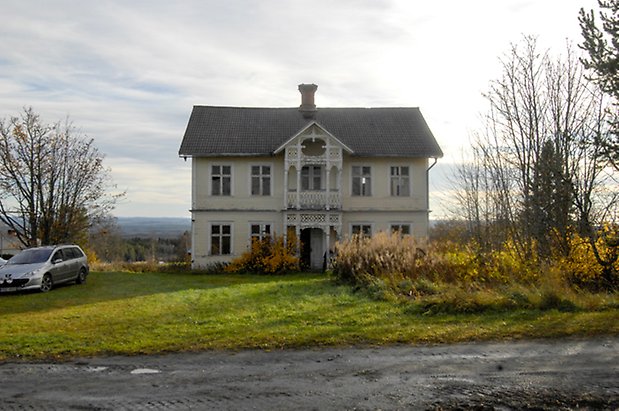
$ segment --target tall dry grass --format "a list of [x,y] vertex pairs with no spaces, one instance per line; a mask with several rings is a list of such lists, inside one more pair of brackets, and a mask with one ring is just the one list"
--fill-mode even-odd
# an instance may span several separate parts
[[[382,232],[371,238],[357,236],[338,243],[331,264],[331,271],[337,280],[365,289],[372,294],[382,299],[404,299],[412,302],[411,311],[423,313],[448,312],[477,312],[486,310],[543,309],[575,310],[617,306],[617,293],[611,295],[609,300],[603,293],[596,296],[583,290],[582,281],[576,284],[573,280],[575,273],[563,259],[544,264],[535,258],[527,260],[521,257],[513,244],[507,242],[502,249],[482,254],[474,244],[466,244],[446,242],[427,244],[416,242],[412,237]],[[582,265],[583,257],[579,256],[578,273],[583,273]],[[590,255],[589,264],[595,264],[595,260]],[[591,278],[595,277],[594,273],[588,272]]]

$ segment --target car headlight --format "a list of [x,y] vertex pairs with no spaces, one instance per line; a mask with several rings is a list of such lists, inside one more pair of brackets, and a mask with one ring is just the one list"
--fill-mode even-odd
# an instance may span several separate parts
[[24,277],[29,278],[30,278],[34,277],[38,275],[40,270],[34,270],[30,272],[24,274]]

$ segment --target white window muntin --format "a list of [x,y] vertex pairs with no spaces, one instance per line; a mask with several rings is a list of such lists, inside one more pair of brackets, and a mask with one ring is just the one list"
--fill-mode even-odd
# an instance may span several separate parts
[[372,184],[372,166],[364,164],[352,164],[351,167],[351,196],[372,196],[373,189]]
[[214,163],[209,166],[209,178],[210,188],[209,192],[211,196],[234,196],[234,166],[230,163]]
[[249,222],[249,233],[250,243],[254,238],[261,240],[267,236],[271,236],[273,233],[273,222]]
[[392,232],[396,232],[400,231],[402,235],[412,235],[412,223],[408,222],[394,222],[390,223],[390,231]]
[[[217,255],[222,256],[234,254],[234,223],[229,221],[214,221],[209,223],[208,234],[208,255]],[[217,249],[213,248],[217,246]]]
[[[253,163],[249,165],[249,196],[273,196],[273,163]],[[266,169],[268,169],[268,173],[266,173]],[[255,188],[257,188],[257,192],[256,194]]]
[[353,222],[351,223],[350,224],[350,234],[351,238],[352,236],[361,232],[362,233],[366,236],[372,236],[372,234],[374,230],[373,223],[367,222]]
[[390,195],[398,197],[407,197],[411,195],[411,172],[410,174],[411,167],[408,165],[391,165],[389,168],[389,179]]

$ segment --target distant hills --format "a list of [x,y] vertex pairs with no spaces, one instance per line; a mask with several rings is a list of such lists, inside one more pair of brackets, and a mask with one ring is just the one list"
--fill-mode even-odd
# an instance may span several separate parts
[[123,237],[128,238],[177,238],[185,232],[191,230],[191,222],[190,218],[171,218],[139,217],[117,217],[117,222]]
[[[191,218],[169,217],[117,217],[117,221],[123,237],[128,238],[177,238],[185,232],[191,230]],[[433,227],[443,220],[430,220],[430,227]]]

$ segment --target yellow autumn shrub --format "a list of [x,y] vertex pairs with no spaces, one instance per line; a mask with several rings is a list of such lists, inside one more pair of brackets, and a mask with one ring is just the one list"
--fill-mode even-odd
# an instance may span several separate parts
[[570,283],[579,287],[595,289],[608,288],[609,284],[605,284],[609,281],[608,275],[614,275],[614,280],[617,281],[616,277],[619,272],[619,260],[616,255],[619,251],[619,230],[617,226],[605,225],[599,230],[595,243],[595,247],[603,261],[614,261],[612,268],[608,267],[608,272],[604,273],[604,267],[599,264],[595,256],[593,247],[589,240],[575,233],[572,234],[569,239],[569,245],[570,253],[567,255],[561,255],[555,256],[556,267],[560,270],[564,278]]
[[260,274],[284,274],[290,272],[295,272],[299,270],[299,259],[296,254],[296,238],[290,238],[285,243],[283,236],[274,235],[265,237],[261,239],[253,239],[250,249],[234,260],[224,269],[228,272],[244,272]]

